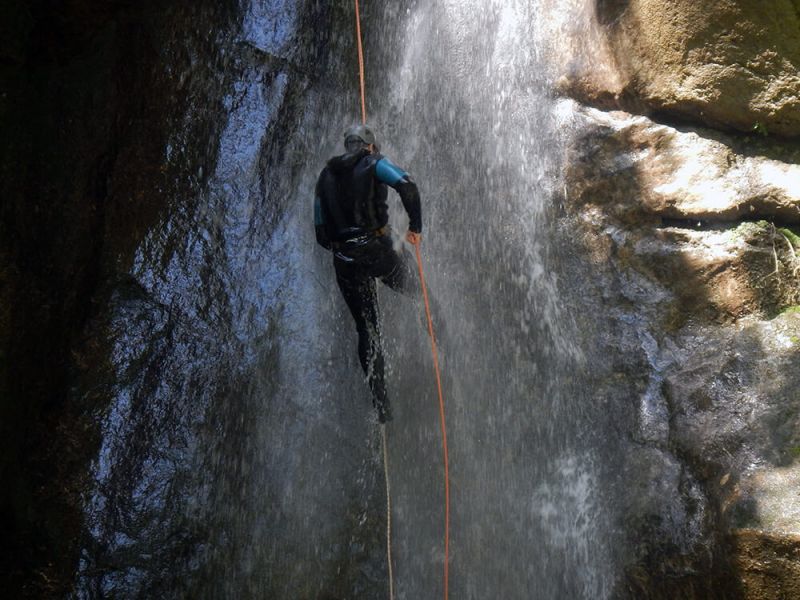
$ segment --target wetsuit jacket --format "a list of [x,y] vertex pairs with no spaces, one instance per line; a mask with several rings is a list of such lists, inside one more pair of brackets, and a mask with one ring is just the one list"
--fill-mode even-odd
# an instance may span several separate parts
[[388,224],[388,208],[386,202],[388,194],[387,185],[396,190],[409,217],[409,231],[421,232],[421,207],[417,186],[404,171],[379,154],[363,150],[331,158],[318,178],[315,199],[315,225],[317,242],[329,250],[335,243],[378,231]]

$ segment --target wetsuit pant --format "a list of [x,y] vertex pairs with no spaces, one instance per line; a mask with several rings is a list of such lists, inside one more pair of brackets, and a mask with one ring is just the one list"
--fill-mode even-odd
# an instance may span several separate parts
[[420,296],[418,278],[412,267],[413,261],[411,255],[404,249],[400,252],[394,250],[390,236],[386,235],[373,238],[365,244],[352,248],[342,248],[334,252],[334,264],[338,285],[355,322],[358,335],[358,350],[359,358],[373,396],[373,403],[378,412],[379,422],[392,419],[385,383],[385,363],[380,328],[380,316],[377,298],[376,279],[394,290],[414,298]]

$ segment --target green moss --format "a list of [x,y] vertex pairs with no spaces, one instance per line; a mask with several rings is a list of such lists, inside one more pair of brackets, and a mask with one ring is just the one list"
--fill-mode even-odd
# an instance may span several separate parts
[[794,231],[785,227],[777,229],[781,234],[786,237],[795,249],[800,249],[800,235]]
[[[775,307],[774,310],[769,312],[767,318],[771,320],[785,315],[800,314],[800,305],[791,305],[783,308]],[[800,343],[800,337],[792,334],[789,338],[792,343]]]

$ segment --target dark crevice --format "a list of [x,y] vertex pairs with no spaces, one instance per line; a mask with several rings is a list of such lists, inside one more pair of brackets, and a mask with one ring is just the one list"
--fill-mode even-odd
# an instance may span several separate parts
[[628,8],[630,3],[629,0],[596,0],[595,9],[596,17],[599,23],[606,26],[612,26],[616,24]]
[[[170,198],[181,197],[162,159],[163,147],[204,71],[197,65],[185,88],[173,72],[192,67],[187,48],[212,54],[214,44],[200,37],[198,24],[205,20],[228,27],[234,3],[195,3],[193,7],[116,1],[60,3],[42,0],[28,3],[17,2],[13,14],[10,42],[0,53],[0,128],[7,143],[0,152],[0,189],[5,200],[0,211],[0,329],[4,361],[0,386],[0,471],[5,485],[0,497],[0,531],[5,542],[0,546],[0,582],[8,597],[62,597],[71,591],[78,557],[89,465],[99,445],[96,417],[107,401],[105,319],[109,296],[133,249],[161,214]],[[196,118],[196,128],[186,135],[190,142],[215,129]]]
[[745,157],[761,157],[792,164],[800,163],[800,141],[793,139],[761,134],[756,132],[746,133],[731,128],[715,127],[700,123],[695,119],[685,114],[657,110],[652,112],[635,113],[639,116],[645,116],[655,123],[673,128],[681,133],[694,133],[703,138],[716,141],[728,147],[732,152]]

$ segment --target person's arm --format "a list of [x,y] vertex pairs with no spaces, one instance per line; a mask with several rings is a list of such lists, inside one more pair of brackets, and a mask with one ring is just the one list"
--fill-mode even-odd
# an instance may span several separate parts
[[376,176],[381,182],[385,183],[397,191],[400,196],[403,205],[409,217],[409,231],[420,235],[422,227],[420,198],[418,188],[405,171],[395,165],[388,159],[384,157],[377,162],[375,169]]

